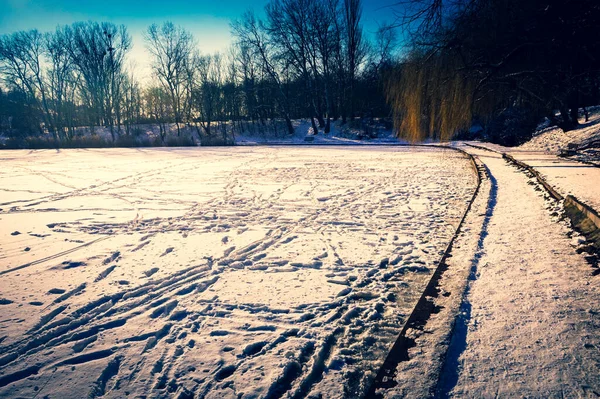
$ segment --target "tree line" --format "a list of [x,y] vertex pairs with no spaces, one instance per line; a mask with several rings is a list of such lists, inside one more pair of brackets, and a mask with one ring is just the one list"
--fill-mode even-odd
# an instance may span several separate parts
[[103,22],[79,22],[44,33],[34,30],[17,32],[0,36],[0,130],[4,135],[18,140],[30,136],[50,137],[55,145],[62,145],[76,139],[80,127],[109,129],[112,140],[136,134],[138,125],[149,123],[158,125],[163,144],[173,125],[178,136],[184,131],[197,133],[198,138],[210,139],[233,127],[242,131],[251,124],[261,126],[277,122],[283,124],[286,134],[293,134],[292,119],[309,118],[314,132],[330,133],[332,120],[348,123],[358,116],[388,116],[389,112],[384,93],[384,78],[394,65],[395,31],[384,25],[369,40],[363,29],[361,0],[271,0],[266,7],[263,19],[249,11],[230,24],[235,42],[231,47],[217,54],[200,54],[196,40],[190,32],[170,22],[148,26],[144,34],[145,46],[151,60],[152,82],[144,86],[127,61],[133,42],[126,26]]
[[[515,145],[527,140],[543,118],[567,131],[578,126],[581,108],[600,103],[600,46],[596,31],[600,23],[600,3],[592,0],[398,0],[396,24],[382,25],[373,36],[364,33],[361,0],[270,0],[260,18],[248,11],[231,23],[234,45],[216,54],[201,54],[192,33],[169,22],[148,26],[143,40],[151,61],[152,83],[143,85],[127,60],[133,43],[126,27],[108,23],[80,22],[45,33],[34,30],[0,36],[0,133],[17,141],[30,136],[50,137],[57,146],[76,140],[82,128],[109,130],[112,141],[138,134],[140,124],[158,125],[158,143],[166,143],[174,130],[176,136],[194,135],[203,143],[226,143],[232,132],[277,130],[282,134],[292,134],[294,119],[307,118],[314,133],[330,133],[332,122],[355,124],[357,118],[392,116],[397,134],[411,140],[482,136],[503,144]],[[398,32],[402,32],[403,57],[397,57]]]

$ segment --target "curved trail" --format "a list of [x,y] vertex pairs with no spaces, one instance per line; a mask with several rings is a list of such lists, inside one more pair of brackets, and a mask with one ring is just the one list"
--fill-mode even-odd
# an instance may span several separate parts
[[463,302],[469,309],[465,322],[467,329],[464,334],[455,334],[447,361],[456,360],[460,371],[452,378],[442,378],[438,393],[442,397],[589,397],[600,396],[600,353],[597,346],[600,342],[600,279],[591,276],[591,269],[571,239],[572,231],[565,221],[558,220],[557,211],[559,205],[536,186],[529,177],[502,159],[501,155],[476,149],[468,151],[477,155],[486,165],[497,186],[495,205],[491,210],[488,229],[479,256],[477,271]]
[[446,269],[433,294],[426,301],[434,311],[424,325],[408,329],[405,335],[409,346],[395,362],[396,366],[371,393],[372,397],[398,398],[527,397],[561,398],[568,397],[600,397],[600,344],[600,281],[588,263],[584,239],[574,232],[562,213],[562,205],[550,196],[536,179],[502,159],[502,155],[484,148],[468,146],[462,148],[472,154],[485,170],[480,193],[465,221],[464,231],[456,239]]
[[600,357],[597,349],[600,336],[599,280],[586,260],[584,240],[574,231],[562,215],[562,206],[548,194],[536,179],[502,159],[502,154],[470,146],[463,149],[474,155],[486,168],[486,178],[473,213],[467,219],[465,229],[472,233],[458,238],[449,261],[449,267],[438,288],[444,295],[432,298],[433,304],[438,311],[421,330],[411,332],[416,344],[409,352],[409,358],[398,365],[396,385],[379,393],[386,397],[597,397],[599,393]]
[[489,174],[482,171],[474,156],[460,149],[452,148],[469,156],[473,170],[477,175],[477,184],[459,223],[431,278],[408,318],[401,332],[388,353],[375,378],[366,392],[365,397],[370,398],[382,397],[385,390],[397,386],[396,375],[399,362],[408,361],[408,352],[415,344],[414,339],[409,336],[409,331],[417,329],[421,330],[433,313],[437,311],[431,300],[438,296],[440,280],[448,267],[447,260],[451,255],[452,249],[458,237],[463,231],[465,222],[479,194],[482,182],[482,176],[489,176]]

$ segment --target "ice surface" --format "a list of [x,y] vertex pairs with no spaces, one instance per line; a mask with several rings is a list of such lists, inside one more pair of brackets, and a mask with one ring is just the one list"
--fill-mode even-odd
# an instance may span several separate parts
[[475,176],[465,156],[449,150],[399,147],[238,147],[232,148],[64,150],[60,151],[4,151],[0,179],[0,397],[72,397],[74,391],[90,397],[158,396],[222,398],[291,397],[321,394],[327,398],[352,397],[363,392],[405,321],[454,231],[475,186]]

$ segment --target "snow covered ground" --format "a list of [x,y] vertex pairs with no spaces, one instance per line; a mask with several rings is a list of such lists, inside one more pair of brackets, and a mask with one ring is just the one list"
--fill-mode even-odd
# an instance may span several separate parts
[[462,311],[446,361],[446,371],[442,373],[441,397],[512,397],[579,398],[598,397],[600,390],[600,317],[600,280],[592,275],[592,269],[578,249],[585,239],[574,232],[566,221],[560,218],[561,206],[538,187],[534,180],[501,158],[499,154],[467,148],[486,165],[491,183],[487,212],[488,220],[481,232],[481,244],[473,259],[473,270],[470,286],[463,300]]
[[600,107],[591,107],[589,110],[589,120],[586,122],[584,118],[580,118],[580,126],[576,129],[566,132],[560,128],[555,126],[540,130],[532,139],[519,147],[520,150],[531,151],[542,151],[557,154],[562,150],[568,149],[569,144],[573,144],[579,146],[585,145],[591,142],[600,140]]
[[536,180],[503,159],[501,154],[456,144],[475,156],[485,171],[479,193],[454,244],[447,267],[437,288],[440,295],[427,298],[438,309],[421,329],[411,329],[406,334],[416,342],[408,351],[408,359],[398,364],[394,383],[380,392],[384,398],[591,398],[600,396],[600,282],[593,266],[589,264],[585,238],[574,232],[562,212],[562,204],[550,197]]
[[[506,147],[489,143],[469,142],[472,144],[490,149],[499,153],[506,153],[532,167],[559,193],[564,196],[572,195],[597,211],[600,210],[600,159],[600,107],[591,107],[588,123],[581,117],[581,126],[577,129],[566,132],[557,127],[552,127],[542,130],[528,142],[518,147]],[[562,150],[568,150],[570,145],[574,148],[590,147],[582,150],[577,150],[576,154],[568,157],[560,156]]]
[[[435,328],[454,316],[433,318],[428,327],[440,338],[419,337],[416,347],[423,352],[410,361],[414,368],[435,370],[424,377],[414,377],[422,392],[433,392],[440,397],[511,397],[584,398],[600,396],[600,307],[600,283],[588,261],[594,258],[585,238],[576,233],[562,215],[562,204],[550,198],[536,181],[501,158],[501,153],[506,153],[534,168],[561,195],[571,194],[596,210],[600,209],[600,169],[589,163],[600,164],[597,147],[600,142],[600,113],[597,107],[591,110],[589,122],[582,120],[579,128],[566,133],[556,126],[542,130],[533,139],[519,147],[509,148],[487,143],[476,143],[496,152],[483,151],[469,146],[463,148],[477,157],[486,166],[491,186],[486,214],[487,222],[481,230],[481,240],[477,250],[459,248],[453,251],[453,261],[474,255],[468,286],[464,294],[448,350],[444,328]],[[575,156],[557,157],[563,150],[577,149]],[[396,391],[405,395],[407,384],[400,384]],[[446,360],[442,363],[430,359],[440,359],[439,352]],[[425,348],[434,346],[443,348],[434,351]]]
[[[241,146],[264,145],[357,145],[380,145],[407,144],[407,141],[396,137],[392,129],[382,120],[369,120],[368,128],[362,125],[368,120],[357,119],[342,125],[341,120],[331,121],[329,134],[324,134],[324,129],[320,128],[318,134],[313,134],[310,119],[300,119],[292,120],[294,135],[289,135],[284,120],[270,120],[263,123],[256,121],[251,121],[216,123],[212,125],[211,134],[218,145],[226,145],[222,140],[224,128],[229,141]],[[172,139],[179,139],[177,127],[173,122],[162,125],[166,135],[164,143],[160,138],[161,127],[157,124],[139,124],[130,126],[130,134],[136,139],[139,146],[161,145],[168,142]],[[76,137],[99,138],[94,144],[100,144],[103,140],[107,146],[111,146],[113,142],[109,127],[96,126],[92,129],[88,127],[75,128]],[[181,138],[190,138],[193,144],[200,145],[199,134],[205,135],[205,131],[200,126],[181,124],[180,129]],[[115,129],[114,135],[118,138],[126,137],[126,128],[121,125],[121,130]],[[9,139],[0,134],[0,145]],[[365,136],[365,129],[369,131],[370,137]]]
[[293,120],[295,132],[293,136],[289,136],[285,134],[278,136],[265,136],[247,131],[242,134],[236,134],[235,139],[237,145],[276,144],[284,144],[333,145],[359,145],[407,144],[407,141],[398,138],[391,129],[386,130],[384,127],[371,127],[374,138],[365,138],[359,139],[364,133],[364,129],[351,128],[347,125],[341,125],[341,121],[331,121],[331,130],[328,134],[324,134],[322,130],[317,134],[313,135],[311,124],[309,120]]
[[600,210],[600,168],[592,165],[579,162],[571,159],[559,157],[554,155],[536,152],[513,152],[507,149],[509,154],[513,155],[517,159],[532,167],[541,174],[544,179],[559,193],[564,196],[571,194],[596,210]]
[[237,147],[229,148],[64,150],[60,151],[3,151],[0,177],[0,397],[203,397],[208,398],[355,397],[361,394],[386,355],[450,239],[477,182],[468,159],[455,151],[431,148],[381,147]]
[[485,142],[485,146],[500,152],[509,152],[515,154],[524,153],[545,153],[551,155],[559,155],[565,151],[576,149],[576,153],[567,158],[577,161],[590,163],[600,166],[600,106],[589,108],[589,120],[585,122],[585,118],[580,118],[580,124],[578,128],[566,132],[556,126],[552,126],[540,129],[531,140],[517,147],[505,147]]

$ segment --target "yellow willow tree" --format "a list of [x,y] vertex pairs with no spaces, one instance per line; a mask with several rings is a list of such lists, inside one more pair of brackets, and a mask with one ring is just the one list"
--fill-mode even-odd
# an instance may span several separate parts
[[429,138],[445,141],[450,139],[455,132],[469,128],[476,112],[474,98],[475,81],[462,71],[458,61],[453,56],[434,54],[421,54],[414,52],[397,68],[389,75],[386,94],[393,112],[394,125],[399,136],[413,142],[420,141]]
[[407,30],[408,44],[413,49],[389,79],[387,96],[392,108],[398,135],[414,141],[430,138],[445,140],[470,127],[473,122],[480,123],[488,140],[505,145],[517,145],[529,139],[543,116],[566,131],[578,126],[578,114],[581,106],[598,103],[598,82],[600,78],[600,58],[592,56],[600,51],[600,43],[595,33],[600,22],[600,3],[596,0],[581,0],[576,7],[568,7],[560,0],[402,0],[397,4],[402,10],[399,24]]

